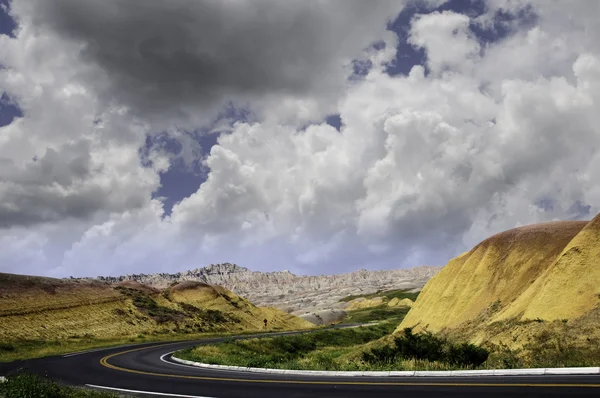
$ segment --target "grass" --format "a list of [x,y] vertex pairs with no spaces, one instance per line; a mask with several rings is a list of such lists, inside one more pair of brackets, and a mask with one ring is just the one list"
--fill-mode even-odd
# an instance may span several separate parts
[[515,348],[503,343],[487,344],[491,352],[490,358],[487,362],[487,367],[516,368],[530,368],[579,367],[600,366],[600,339],[590,333],[581,333],[579,328],[570,326],[560,321],[555,321],[547,325],[543,325],[540,330],[531,335],[521,347]]
[[21,372],[7,378],[5,382],[0,382],[0,396],[10,398],[105,398],[119,398],[119,395],[63,385],[37,375],[32,374],[25,372]]
[[362,323],[377,322],[377,324],[354,329],[328,330],[322,330],[305,335],[287,336],[236,341],[232,340],[217,345],[203,346],[182,351],[178,355],[185,359],[194,360],[201,358],[202,362],[240,366],[283,368],[292,369],[317,369],[356,370],[360,368],[351,357],[363,347],[389,335],[402,320],[409,309],[401,307],[389,307],[385,304],[380,306],[349,311],[344,323]]
[[[514,318],[488,324],[485,321],[490,318],[488,311],[483,311],[481,316],[454,329],[449,329],[445,333],[450,338],[460,341],[469,341],[480,332],[479,339],[484,347],[490,351],[490,357],[484,365],[488,368],[525,368],[548,367],[576,367],[599,366],[600,362],[600,306],[583,316],[575,319],[563,319],[553,320],[531,319],[525,320]],[[495,309],[491,308],[492,314]]]
[[[141,291],[129,288],[120,287],[116,289],[131,299],[134,306],[141,312],[145,314],[160,324],[172,322],[174,323],[183,322],[193,317],[198,317],[201,321],[207,325],[214,325],[230,323],[240,323],[237,318],[220,310],[200,308],[184,302],[177,303],[178,309],[158,304],[155,299]],[[168,302],[172,299],[170,291],[166,290],[161,294]],[[234,302],[227,296],[223,296],[229,303]],[[128,315],[121,310],[120,315]],[[235,308],[238,308],[236,302]]]
[[380,339],[392,332],[395,327],[395,322],[384,322],[375,325],[350,329],[338,329],[323,330],[300,335],[229,341],[213,345],[205,345],[183,350],[176,354],[180,358],[207,363],[252,367],[262,367],[288,369],[315,369],[344,370],[344,365],[337,360],[354,351],[355,347],[364,345]]
[[405,298],[409,298],[410,300],[415,301],[420,292],[410,292],[406,289],[398,289],[394,290],[383,291],[379,290],[376,292],[371,294],[357,295],[351,295],[340,299],[340,302],[348,302],[353,300],[359,298],[371,299],[377,297],[384,297],[385,301],[389,301],[394,298],[398,298],[400,300]]
[[382,321],[396,322],[396,325],[400,323],[409,310],[409,308],[403,307],[390,307],[383,303],[383,305],[355,310],[347,311],[347,315],[343,323],[364,323]]
[[458,344],[450,342],[448,339],[428,333],[413,333],[412,328],[405,328],[402,333],[394,337],[393,343],[373,348],[368,351],[362,352],[361,357],[362,361],[367,364],[391,365],[408,360],[422,360],[422,361],[443,363],[461,368],[475,368],[482,365],[488,358],[489,352],[484,348],[468,343],[462,343]]
[[178,352],[176,356],[189,360],[207,363],[251,367],[309,370],[357,371],[378,370],[441,370],[494,369],[598,366],[600,362],[600,339],[591,336],[581,339],[580,328],[563,321],[545,322],[530,321],[528,327],[535,326],[538,331],[531,336],[522,347],[515,349],[503,344],[484,343],[480,346],[464,342],[469,340],[464,336],[460,338],[446,334],[432,334],[427,332],[416,334],[391,334],[408,309],[380,307],[350,311],[350,321],[377,321],[379,323],[354,329],[329,329],[304,335],[244,340],[230,340],[221,344],[200,346]]
[[372,370],[435,370],[472,369],[487,359],[488,351],[471,344],[453,344],[442,338],[427,334],[423,334],[392,338],[390,334],[395,329],[396,321],[383,321],[378,324],[351,329],[332,329],[301,335],[256,339],[228,341],[213,345],[204,345],[179,351],[175,355],[180,358],[204,363],[248,367],[309,370],[357,371]]

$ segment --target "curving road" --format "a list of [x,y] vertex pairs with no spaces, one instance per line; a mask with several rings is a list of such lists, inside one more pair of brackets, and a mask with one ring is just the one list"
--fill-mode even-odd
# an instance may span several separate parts
[[[451,377],[451,379],[438,377],[334,377],[275,375],[196,368],[169,362],[170,352],[195,345],[219,342],[224,338],[215,338],[198,341],[151,343],[90,351],[9,364],[0,364],[0,375],[21,367],[46,375],[69,384],[95,386],[117,390],[139,391],[140,396],[210,397],[224,398],[235,397],[369,397],[482,397],[600,397],[600,376],[586,376]],[[296,332],[270,334],[273,335],[292,334]]]

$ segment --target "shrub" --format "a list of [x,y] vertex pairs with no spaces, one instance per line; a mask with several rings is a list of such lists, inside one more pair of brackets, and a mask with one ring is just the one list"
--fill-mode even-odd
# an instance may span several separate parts
[[362,352],[362,361],[369,363],[390,363],[394,361],[399,355],[398,351],[393,346],[389,345],[384,345],[386,346],[371,349],[369,352]]
[[0,342],[0,352],[4,351],[5,352],[11,352],[15,351],[15,349],[14,345],[8,343],[2,342]]
[[516,351],[511,349],[510,347],[503,343],[499,343],[501,344],[492,346],[492,358],[490,358],[492,366],[499,367],[506,369],[520,368],[525,366],[521,361]]
[[476,367],[481,365],[488,359],[489,353],[486,349],[467,343],[462,343],[464,344],[450,346],[446,356],[446,361],[453,364],[469,367]]
[[405,328],[402,336],[395,337],[394,345],[388,345],[378,348],[374,348],[367,352],[362,353],[362,360],[367,363],[391,363],[399,359],[411,359],[426,360],[432,362],[442,362],[463,367],[475,367],[479,366],[485,362],[489,356],[489,352],[485,349],[469,343],[464,343],[456,345],[452,344],[443,338],[438,337],[430,333],[424,333],[414,334],[411,328]]
[[14,398],[67,398],[71,397],[78,398],[117,398],[118,396],[114,394],[88,390],[61,385],[46,378],[43,378],[37,375],[26,372],[21,372],[8,377],[6,381],[0,384],[0,396]]
[[210,324],[218,324],[232,322],[239,322],[239,319],[231,315],[226,314],[219,310],[207,309],[200,308],[190,304],[186,303],[179,303],[179,305],[184,311],[188,313],[197,315],[205,321]]
[[423,359],[431,361],[438,361],[444,359],[444,348],[446,341],[431,334],[432,333],[414,334],[413,333],[411,328],[404,328],[404,335],[395,339],[396,348],[400,357],[404,358],[419,359]]

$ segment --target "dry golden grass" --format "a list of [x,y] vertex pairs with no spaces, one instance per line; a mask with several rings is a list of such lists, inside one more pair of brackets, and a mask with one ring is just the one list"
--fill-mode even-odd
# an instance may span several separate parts
[[132,289],[152,295],[156,295],[156,294],[160,293],[160,290],[150,286],[144,285],[136,281],[125,280],[127,281],[122,281],[116,284],[115,287],[120,287]]
[[201,283],[188,281],[176,285],[170,288],[170,296],[174,302],[184,302],[202,308],[227,312],[232,310],[236,318],[240,320],[240,324],[245,326],[242,330],[254,329],[259,330],[264,329],[264,320],[267,319],[267,329],[301,329],[315,327],[312,323],[278,309],[269,307],[257,307],[249,301],[232,293],[228,290],[220,286],[214,286]]
[[123,297],[108,285],[104,283],[91,281],[64,280],[32,276],[18,275],[0,273],[0,316],[25,314],[34,313],[51,309],[65,309],[97,303],[102,303],[122,301]]
[[358,298],[353,300],[349,302],[345,310],[349,311],[354,310],[366,308],[376,307],[381,305],[385,302],[383,297],[375,297],[373,298]]
[[513,347],[523,345],[530,333],[526,330],[535,330],[542,321],[580,319],[600,305],[600,216],[589,222],[554,222],[517,228],[496,235],[482,242],[470,251],[454,259],[427,283],[412,308],[396,331],[415,326],[417,330],[426,329],[433,332],[459,331],[467,339],[477,343],[485,341],[500,341]]
[[411,299],[407,298],[402,299],[396,298],[394,298],[388,302],[388,306],[391,307],[407,307],[411,308],[414,303]]

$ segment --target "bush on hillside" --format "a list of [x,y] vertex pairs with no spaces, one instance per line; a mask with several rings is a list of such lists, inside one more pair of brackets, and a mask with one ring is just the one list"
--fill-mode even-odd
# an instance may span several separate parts
[[467,343],[462,343],[464,344],[450,346],[447,354],[446,361],[453,364],[469,367],[475,367],[479,366],[485,362],[489,356],[489,352],[485,349],[476,345]]
[[442,338],[429,333],[421,333],[417,334],[413,333],[412,328],[405,328],[402,336],[394,338],[394,344],[376,348],[362,354],[362,360],[367,363],[371,364],[378,363],[392,363],[398,360],[413,359],[426,360],[432,362],[443,362],[454,365],[473,368],[481,365],[487,360],[489,353],[486,349],[469,343],[453,344]]

